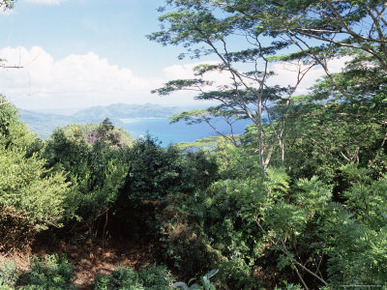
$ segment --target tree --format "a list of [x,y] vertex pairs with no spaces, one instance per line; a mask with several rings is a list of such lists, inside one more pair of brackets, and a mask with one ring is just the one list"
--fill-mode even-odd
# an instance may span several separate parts
[[[262,168],[267,168],[277,142],[283,151],[283,130],[286,119],[286,111],[298,86],[307,72],[312,68],[314,64],[307,65],[297,61],[293,63],[296,77],[293,86],[268,85],[268,80],[273,74],[270,68],[270,63],[275,53],[288,44],[279,41],[268,44],[256,30],[255,22],[240,14],[236,14],[224,8],[219,1],[166,1],[172,7],[172,11],[161,16],[160,20],[163,24],[162,31],[154,33],[148,37],[165,45],[176,45],[181,44],[187,47],[187,52],[180,57],[189,56],[196,58],[211,54],[216,55],[220,62],[216,64],[208,64],[200,65],[195,68],[197,78],[189,80],[174,80],[166,83],[164,87],[154,91],[163,96],[179,90],[192,90],[198,93],[195,99],[216,101],[219,105],[203,110],[196,110],[176,115],[173,121],[184,120],[191,122],[207,122],[216,130],[210,119],[222,117],[231,125],[234,119],[249,118],[257,128],[258,150],[259,162]],[[219,72],[228,74],[230,82],[213,87],[214,83],[207,80],[203,77],[210,72]],[[271,133],[266,132],[265,125],[270,126]],[[237,38],[240,45],[234,45]]]
[[[242,14],[253,21],[257,30],[262,34],[283,39],[290,45],[294,45],[307,55],[316,60],[324,66],[324,58],[335,52],[339,52],[343,47],[352,50],[361,50],[371,55],[379,61],[385,71],[387,67],[386,30],[387,26],[386,5],[385,1],[374,0],[356,1],[334,1],[330,0],[320,1],[302,1],[290,0],[278,2],[269,0],[255,0],[251,1],[243,0],[228,0],[224,1],[214,1],[225,7],[229,11]],[[314,38],[315,42],[307,41]]]
[[366,66],[373,60],[362,52],[352,56],[353,60],[347,64],[346,69],[341,73],[332,75],[341,88],[345,88],[346,95],[342,94],[330,77],[327,77],[313,87],[313,92],[306,96],[299,97],[290,108],[287,129],[287,150],[294,157],[288,160],[287,165],[292,174],[311,177],[314,173],[325,180],[330,180],[336,176],[339,167],[349,164],[358,164],[362,167],[366,167],[375,162],[384,154],[387,140],[386,96],[387,73],[378,66]]
[[25,151],[18,149],[5,149],[0,145],[0,225],[2,234],[0,236],[2,245],[13,247],[12,243],[19,243],[24,242],[28,245],[35,234],[50,227],[60,227],[65,215],[66,199],[69,194],[69,184],[65,182],[65,177],[60,172],[53,174],[44,168],[44,160],[38,157],[36,154],[28,158],[25,155]]
[[[18,112],[14,105],[8,103],[4,103],[4,105],[0,106],[0,146],[2,146],[6,149],[18,148],[24,150],[27,157],[31,157],[34,153],[38,153],[43,146],[43,142],[38,138],[28,129],[27,125],[19,120]],[[0,97],[0,103],[5,99]]]
[[54,173],[44,167],[45,160],[40,157],[40,147],[35,145],[39,143],[23,122],[19,121],[16,108],[9,104],[0,106],[0,234],[0,240],[1,246],[8,247],[26,246],[30,244],[36,233],[51,227],[60,227],[66,212],[67,199],[70,192],[69,184],[65,182],[65,178],[62,172]]
[[178,150],[172,147],[165,149],[161,148],[160,143],[149,135],[135,142],[128,152],[129,167],[128,172],[123,190],[124,199],[137,200],[158,200],[168,194],[184,191],[188,186],[182,176],[184,169],[183,159]]
[[356,1],[335,1],[331,0],[319,1],[305,1],[289,0],[280,2],[263,0],[248,1],[244,0],[228,0],[220,2],[228,11],[242,15],[254,22],[258,34],[271,37],[275,43],[279,37],[289,47],[294,47],[295,51],[289,55],[285,55],[282,59],[286,60],[301,56],[321,66],[338,90],[345,96],[350,96],[334,77],[329,70],[327,61],[332,58],[347,55],[361,51],[373,59],[370,65],[376,65],[385,72],[387,68],[387,39],[386,35],[387,27],[386,5],[385,1],[376,0]]
[[[201,65],[196,68],[197,79],[169,81],[163,88],[154,91],[162,95],[181,90],[193,90],[198,92],[197,99],[218,101],[220,105],[204,110],[185,112],[175,117],[175,121],[184,120],[191,122],[204,121],[210,123],[212,117],[250,118],[257,128],[258,152],[261,167],[266,168],[269,164],[275,145],[280,146],[282,166],[285,158],[284,131],[288,109],[291,104],[296,89],[307,72],[315,65],[321,65],[335,87],[343,96],[350,97],[349,93],[328,69],[328,60],[334,57],[353,54],[361,50],[367,59],[367,65],[378,67],[385,72],[387,63],[386,46],[386,4],[382,1],[312,1],[230,0],[219,1],[211,0],[169,0],[161,11],[171,10],[159,18],[162,23],[162,30],[153,34],[148,37],[165,45],[184,45],[188,51],[180,56],[189,56],[196,58],[208,55],[216,55],[221,63],[215,64]],[[271,75],[270,66],[271,61],[296,61],[296,80],[292,87],[268,86],[268,79]],[[228,72],[231,80],[230,84],[218,86],[214,91],[207,88],[214,83],[204,80],[203,75],[212,71]],[[251,64],[250,69],[242,70]]]
[[72,210],[78,217],[83,218],[83,224],[78,223],[77,226],[86,226],[90,233],[97,234],[102,227],[102,236],[105,237],[106,231],[106,226],[100,227],[98,223],[101,219],[105,226],[107,222],[108,213],[115,203],[119,192],[123,186],[127,172],[127,149],[128,133],[121,139],[120,131],[114,127],[109,120],[106,120],[98,125],[69,125],[64,128],[60,128],[56,130],[48,141],[45,149],[44,156],[47,159],[46,166],[58,171],[65,171],[67,174],[67,181],[73,184],[74,197],[73,199]]
[[0,3],[0,9],[2,9],[4,11],[10,9],[12,9],[16,0],[1,0]]

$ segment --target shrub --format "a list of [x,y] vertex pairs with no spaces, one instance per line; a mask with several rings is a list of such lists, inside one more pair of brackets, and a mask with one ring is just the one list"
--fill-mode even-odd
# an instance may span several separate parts
[[10,287],[15,285],[19,276],[18,269],[14,261],[10,260],[8,260],[3,262],[1,267],[0,268],[0,288],[1,290],[5,289],[9,289],[6,286]]
[[138,273],[132,268],[121,266],[116,270],[109,275],[98,276],[94,284],[94,289],[98,290],[117,289],[121,289],[140,290],[144,289],[161,290],[165,290],[170,289],[169,285],[172,281],[172,276],[166,267],[153,265],[154,266],[145,267],[141,269]]
[[98,290],[117,289],[124,289],[137,290],[144,289],[139,281],[138,274],[133,268],[129,268],[121,266],[116,270],[109,275],[98,276],[94,285],[94,289]]
[[[174,287],[177,287],[181,289],[179,290],[199,290],[203,289],[208,290],[215,290],[215,286],[211,283],[210,279],[215,275],[217,274],[219,270],[218,269],[214,269],[207,273],[201,278],[202,286],[196,283],[189,286],[186,283],[182,282],[177,282],[171,285]],[[191,281],[195,280],[194,278],[192,279],[189,280]]]
[[65,182],[65,177],[60,173],[52,174],[43,167],[44,161],[34,155],[30,158],[25,158],[25,152],[21,150],[11,150],[5,149],[0,146],[0,241],[2,246],[6,248],[28,245],[31,241],[36,233],[42,230],[46,230],[50,227],[60,227],[65,213],[65,207],[66,199],[69,193],[69,184]]
[[4,283],[2,279],[0,277],[0,290],[10,290],[13,288]]
[[195,199],[183,195],[179,197],[173,195],[167,200],[165,200],[165,206],[158,211],[157,219],[161,226],[161,236],[160,240],[162,249],[162,257],[175,268],[183,278],[187,278],[191,277],[196,273],[204,272],[209,267],[216,266],[211,263],[215,260],[215,253],[209,251],[207,247],[208,243],[199,223],[202,218],[194,216],[193,211],[199,215],[203,210],[200,204],[194,204]]
[[164,266],[160,266],[152,265],[141,269],[139,273],[139,279],[140,281],[143,285],[145,289],[162,290],[166,290],[170,289],[170,286],[169,286],[173,279],[173,277],[166,267]]
[[74,274],[72,265],[68,262],[65,256],[51,255],[46,255],[43,260],[42,260],[37,257],[33,257],[30,262],[30,271],[22,274],[18,282],[19,286],[23,286],[23,289],[77,289],[71,282],[72,277],[73,279]]

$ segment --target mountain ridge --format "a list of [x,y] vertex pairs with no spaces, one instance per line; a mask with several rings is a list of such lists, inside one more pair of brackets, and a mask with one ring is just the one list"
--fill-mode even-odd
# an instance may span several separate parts
[[95,106],[79,110],[78,112],[70,115],[66,115],[50,113],[46,113],[29,110],[19,109],[20,119],[28,125],[30,129],[43,139],[47,139],[56,128],[65,126],[69,124],[78,124],[99,123],[108,118],[117,126],[122,126],[121,119],[148,118],[166,118],[181,111],[182,109],[178,107],[164,106],[156,104],[146,103],[148,104],[130,104],[119,103],[106,106]]

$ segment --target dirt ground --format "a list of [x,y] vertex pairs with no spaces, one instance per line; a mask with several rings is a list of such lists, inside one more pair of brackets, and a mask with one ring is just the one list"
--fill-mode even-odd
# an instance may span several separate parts
[[5,254],[0,254],[0,265],[5,259],[10,259],[14,260],[21,270],[28,270],[29,258],[34,255],[42,258],[45,254],[66,254],[69,261],[74,267],[75,275],[74,284],[81,289],[89,289],[97,274],[109,274],[120,265],[130,266],[138,269],[142,266],[146,266],[155,262],[153,248],[149,245],[140,245],[127,242],[95,242],[88,241],[84,242],[60,242],[57,244],[48,246],[46,245],[42,246],[36,245],[27,253],[16,252]]

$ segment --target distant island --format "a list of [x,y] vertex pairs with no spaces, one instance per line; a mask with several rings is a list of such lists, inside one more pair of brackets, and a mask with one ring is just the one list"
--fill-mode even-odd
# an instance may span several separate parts
[[176,107],[170,107],[147,103],[147,104],[132,105],[121,103],[105,106],[96,106],[84,109],[81,110],[71,115],[67,115],[47,113],[19,109],[20,119],[27,124],[32,131],[36,133],[39,137],[44,139],[48,138],[57,127],[62,127],[71,124],[79,124],[98,123],[102,122],[105,118],[109,118],[115,125],[119,127],[123,125],[121,119],[148,118],[166,118],[183,110],[182,108]]

